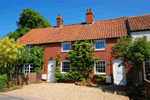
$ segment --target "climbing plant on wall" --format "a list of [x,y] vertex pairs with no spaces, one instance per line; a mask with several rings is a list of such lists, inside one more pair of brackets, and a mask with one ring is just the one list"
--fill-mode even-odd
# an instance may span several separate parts
[[92,72],[94,67],[94,60],[95,62],[98,58],[97,57],[93,57],[93,53],[94,49],[93,46],[93,42],[88,40],[83,40],[85,41],[77,41],[73,44],[74,48],[75,49],[71,50],[67,56],[70,60],[71,64],[69,65],[71,65],[71,69],[69,75],[68,75],[70,79],[72,79],[75,83],[75,81],[79,80],[79,82],[81,82],[88,79]]
[[95,62],[98,58],[97,57],[93,57],[93,53],[94,49],[93,46],[93,42],[91,41],[86,40],[84,41],[77,41],[73,44],[74,48],[74,49],[69,52],[67,56],[68,59],[70,59],[70,63],[71,69],[69,73],[63,74],[60,72],[60,57],[61,57],[59,53],[59,56],[55,58],[57,59],[56,60],[57,66],[55,69],[55,81],[60,82],[64,79],[67,80],[73,80],[75,83],[78,79],[79,81],[80,82],[87,81],[87,80],[91,74],[93,70],[94,66],[94,60]]

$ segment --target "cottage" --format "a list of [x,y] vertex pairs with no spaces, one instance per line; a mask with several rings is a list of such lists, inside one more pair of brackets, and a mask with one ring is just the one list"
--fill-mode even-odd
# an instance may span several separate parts
[[[34,45],[39,44],[44,45],[45,47],[44,53],[45,63],[43,69],[43,76],[45,76],[46,81],[50,82],[54,82],[55,81],[54,76],[54,69],[56,66],[56,62],[54,59],[58,56],[58,52],[60,52],[61,58],[60,57],[61,65],[61,73],[68,73],[71,67],[70,67],[69,63],[70,63],[69,59],[66,58],[66,56],[71,49],[73,49],[72,46],[73,42],[79,40],[91,40],[95,43],[94,44],[95,51],[93,52],[94,56],[95,57],[99,57],[99,58],[98,62],[93,62],[94,64],[94,69],[92,75],[96,74],[100,74],[106,77],[107,82],[118,85],[125,85],[127,84],[130,77],[131,76],[126,74],[129,72],[130,68],[125,68],[124,66],[118,67],[118,65],[122,62],[120,59],[116,59],[112,57],[111,56],[111,46],[113,46],[121,36],[125,36],[125,37],[130,35],[134,37],[138,37],[144,35],[148,36],[148,41],[150,41],[149,34],[150,36],[150,15],[127,17],[118,18],[103,20],[95,21],[94,18],[95,17],[93,12],[92,9],[88,9],[86,13],[86,22],[69,25],[63,25],[63,20],[61,15],[59,14],[57,18],[57,26],[47,28],[33,29],[19,39],[19,44],[26,44],[28,49],[31,49]],[[25,63],[23,72],[34,72],[32,64],[26,64]],[[148,65],[147,64],[146,73],[147,75],[150,74],[150,70]],[[94,83],[93,79],[90,83]]]

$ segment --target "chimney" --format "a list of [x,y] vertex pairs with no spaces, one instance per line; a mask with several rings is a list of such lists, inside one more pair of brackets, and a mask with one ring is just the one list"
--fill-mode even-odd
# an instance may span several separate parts
[[57,18],[57,27],[61,27],[59,26],[63,25],[63,20],[61,15],[59,14]]
[[92,24],[93,20],[94,22],[94,17],[92,9],[90,8],[91,9],[87,9],[86,18],[86,24]]

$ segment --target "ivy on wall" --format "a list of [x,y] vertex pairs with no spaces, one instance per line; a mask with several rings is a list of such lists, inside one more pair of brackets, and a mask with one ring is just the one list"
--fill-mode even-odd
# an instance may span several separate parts
[[35,70],[33,71],[37,72],[41,72],[44,64],[44,59],[45,61],[44,56],[44,48],[45,50],[44,46],[38,46],[40,45],[36,46],[35,46],[31,49],[29,50],[31,51],[27,50],[26,49],[26,53],[25,51],[23,55],[24,55],[24,57],[23,62],[26,63],[33,63],[34,65],[35,66],[36,66]]
[[72,50],[68,53],[67,58],[70,59],[71,64],[70,62],[71,69],[69,73],[63,74],[60,72],[60,57],[61,57],[59,53],[59,56],[55,58],[57,59],[56,60],[57,66],[55,69],[55,80],[56,82],[60,82],[64,79],[67,80],[71,80],[75,82],[79,80],[79,82],[84,83],[86,83],[90,76],[93,70],[94,66],[94,61],[95,61],[99,58],[97,57],[93,57],[93,53],[94,49],[93,46],[93,42],[88,40],[83,40],[85,41],[77,41],[73,44],[74,48],[73,50]]

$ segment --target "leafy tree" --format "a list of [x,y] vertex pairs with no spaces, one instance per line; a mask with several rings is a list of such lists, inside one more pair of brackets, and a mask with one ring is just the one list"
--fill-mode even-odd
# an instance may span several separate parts
[[28,9],[24,9],[23,11],[20,15],[19,22],[17,22],[18,27],[26,27],[31,29],[36,28],[41,28],[50,27],[51,26],[49,22],[45,19],[44,19],[42,15],[41,15],[37,12],[34,10],[27,8]]
[[13,32],[11,32],[8,34],[6,35],[10,38],[14,38],[16,41],[18,39],[32,29],[29,28],[27,27],[21,27],[19,28]]
[[112,53],[111,51],[112,56],[116,56],[117,58],[122,57],[124,58],[122,59],[124,64],[126,63],[124,62],[130,61],[130,63],[136,66],[139,66],[143,61],[150,60],[150,41],[149,43],[144,35],[143,37],[137,38],[136,37],[133,42],[133,39],[134,38],[128,37],[124,37],[124,38],[122,37],[116,41],[118,42],[113,46],[111,47],[112,49]]
[[87,80],[88,78],[91,74],[93,70],[94,66],[94,60],[95,62],[98,58],[97,57],[93,57],[93,53],[94,49],[93,46],[93,42],[91,41],[86,40],[84,41],[77,41],[73,44],[74,48],[75,49],[71,50],[67,56],[70,60],[71,62],[70,66],[71,64],[71,69],[69,74],[68,75],[69,78],[73,80],[74,80],[74,82],[79,79],[80,82]]
[[11,81],[12,81],[12,75],[13,69],[17,64],[22,63],[24,62],[17,62],[19,61],[23,58],[22,55],[23,52],[25,52],[25,45],[20,45],[16,43],[17,44],[13,43],[16,41],[12,38],[10,40],[8,37],[4,37],[6,38],[0,40],[0,67],[1,71],[0,71],[2,74],[7,73],[8,80]]
[[35,70],[36,72],[40,72],[42,70],[45,58],[44,60],[44,50],[43,52],[44,48],[43,46],[39,47],[41,46],[34,46],[30,51],[27,49],[25,50],[27,51],[21,54],[24,56],[23,61],[25,63],[32,63],[36,66]]
[[18,39],[32,29],[36,28],[40,28],[51,27],[51,25],[47,20],[43,18],[43,16],[39,14],[39,13],[34,10],[27,8],[28,9],[24,9],[22,13],[20,14],[19,21],[16,22],[18,27],[18,29],[13,32],[11,32],[8,34],[6,35],[10,38],[14,38],[16,40]]

